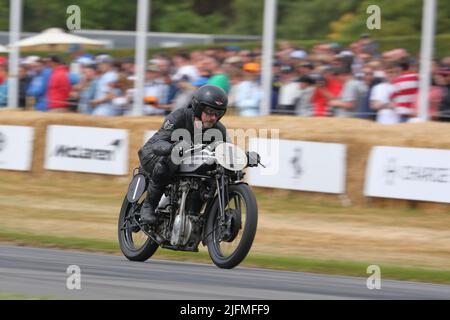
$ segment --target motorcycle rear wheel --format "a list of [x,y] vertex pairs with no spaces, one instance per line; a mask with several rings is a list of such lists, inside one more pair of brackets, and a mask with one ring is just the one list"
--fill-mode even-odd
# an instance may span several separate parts
[[131,227],[132,222],[130,218],[130,213],[132,205],[125,196],[121,209],[118,221],[118,236],[120,248],[125,257],[131,261],[143,262],[147,260],[155,253],[159,246],[155,241],[150,238],[138,227]]

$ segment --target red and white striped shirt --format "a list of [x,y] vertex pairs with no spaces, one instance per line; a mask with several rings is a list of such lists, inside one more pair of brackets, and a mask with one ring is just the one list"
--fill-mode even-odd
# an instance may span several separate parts
[[409,115],[413,113],[413,104],[416,98],[418,91],[419,81],[417,73],[404,73],[390,82],[394,85],[394,90],[391,96],[392,102],[397,106],[397,110],[399,114],[404,115]]

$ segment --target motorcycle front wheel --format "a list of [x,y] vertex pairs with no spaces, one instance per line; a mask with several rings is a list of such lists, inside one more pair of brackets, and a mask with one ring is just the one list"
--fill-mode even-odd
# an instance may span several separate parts
[[207,224],[206,235],[206,241],[209,255],[215,265],[220,268],[229,269],[233,268],[241,263],[247,255],[252,245],[256,233],[257,225],[258,211],[256,199],[250,187],[247,184],[229,185],[229,191],[228,202],[225,206],[225,216],[221,218],[219,203],[217,199],[211,208]]

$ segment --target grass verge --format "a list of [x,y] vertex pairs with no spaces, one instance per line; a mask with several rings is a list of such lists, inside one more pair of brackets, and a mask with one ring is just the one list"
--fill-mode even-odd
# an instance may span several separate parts
[[[250,253],[241,266],[293,271],[364,277],[369,276],[366,272],[367,268],[371,263],[360,263],[344,261],[311,259],[298,257],[255,254]],[[117,242],[92,239],[76,238],[71,238],[32,234],[2,231],[0,229],[0,241],[9,242],[18,245],[25,245],[52,248],[73,249],[114,254],[120,254],[120,250]],[[379,265],[383,279],[427,282],[445,284],[450,284],[450,270],[440,270],[420,268],[404,267],[389,265]],[[203,252],[193,253],[172,251],[164,249],[159,249],[153,258],[184,261],[212,263],[207,253]]]
[[0,293],[0,300],[49,300],[53,299],[51,297],[43,296],[31,296],[15,294]]

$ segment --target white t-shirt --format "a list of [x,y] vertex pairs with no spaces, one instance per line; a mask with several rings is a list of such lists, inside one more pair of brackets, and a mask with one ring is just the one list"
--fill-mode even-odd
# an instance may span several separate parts
[[279,94],[279,105],[294,105],[300,94],[300,90],[299,83],[297,82],[291,82],[281,86]]
[[[380,102],[384,104],[391,102],[391,96],[396,88],[390,83],[383,82],[373,87],[370,97],[370,101],[376,101]],[[377,117],[376,122],[384,124],[393,124],[400,123],[400,117],[398,113],[394,109],[390,109],[386,108],[387,109],[380,109],[377,113]]]

